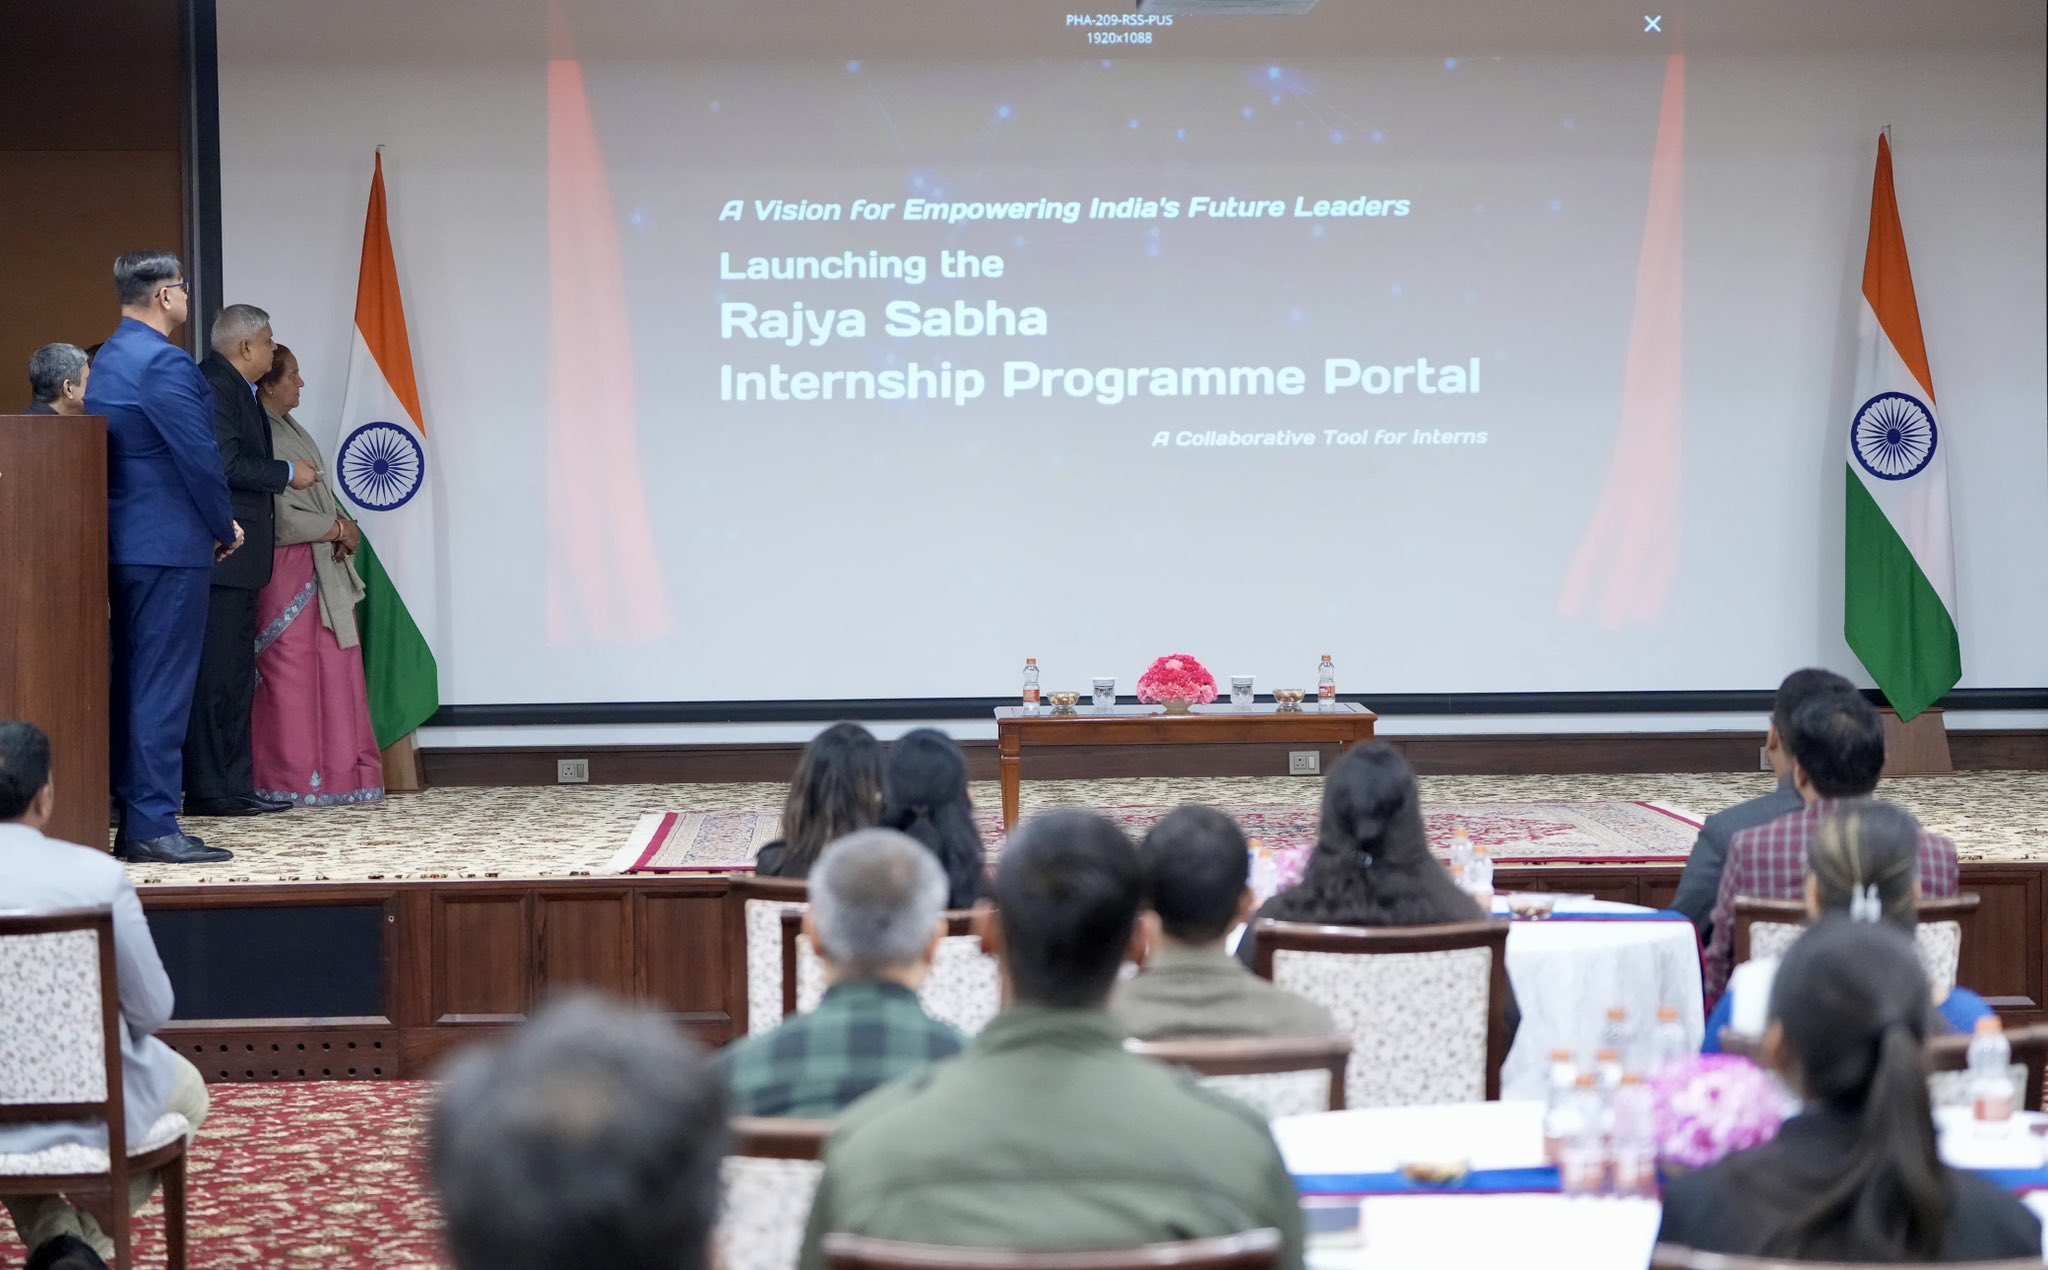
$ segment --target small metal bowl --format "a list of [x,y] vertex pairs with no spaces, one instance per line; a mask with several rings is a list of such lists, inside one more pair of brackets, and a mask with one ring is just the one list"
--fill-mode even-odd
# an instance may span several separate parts
[[1272,691],[1278,712],[1300,712],[1306,695],[1303,689],[1282,688]]
[[1075,713],[1081,694],[1074,691],[1056,691],[1048,694],[1053,707],[1053,713],[1057,715],[1070,715]]

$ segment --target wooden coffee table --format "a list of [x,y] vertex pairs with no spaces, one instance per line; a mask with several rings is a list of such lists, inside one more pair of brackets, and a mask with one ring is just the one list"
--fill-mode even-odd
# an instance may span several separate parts
[[1027,746],[1146,745],[1338,744],[1343,751],[1373,740],[1377,715],[1358,703],[1340,703],[1332,713],[1319,713],[1311,700],[1298,712],[1281,712],[1270,702],[1239,708],[1225,703],[1196,707],[1191,715],[1168,715],[1160,706],[1120,705],[1101,712],[1082,704],[1073,715],[1054,715],[1049,705],[1030,715],[1018,706],[995,709],[999,745],[1004,829],[1014,828],[1020,813],[1023,753]]

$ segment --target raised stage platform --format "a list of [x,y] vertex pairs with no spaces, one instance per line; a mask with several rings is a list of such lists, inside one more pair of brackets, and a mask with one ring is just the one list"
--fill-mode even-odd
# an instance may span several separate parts
[[[779,784],[440,788],[367,807],[309,810],[256,819],[191,823],[193,829],[238,852],[227,866],[138,866],[131,868],[178,992],[178,1017],[164,1035],[218,1081],[423,1076],[447,1049],[518,1020],[548,992],[593,987],[660,1004],[714,1044],[730,1036],[743,985],[724,873],[620,874],[621,851],[654,813],[775,813],[785,792]],[[2048,1016],[2048,772],[1987,771],[1889,782],[1883,792],[1959,842],[1965,889],[1983,895],[1960,978],[2018,1021]],[[1648,803],[1703,815],[1769,789],[1771,777],[1760,773],[1422,778],[1425,805]],[[1026,782],[1024,813],[1064,804],[1122,809],[1128,821],[1161,807],[1200,800],[1311,831],[1321,783],[1305,777]],[[1654,842],[1655,862],[1503,865],[1500,888],[1584,891],[1609,899],[1663,906],[1674,893],[1690,831]],[[996,808],[996,787],[976,785],[978,806]]]

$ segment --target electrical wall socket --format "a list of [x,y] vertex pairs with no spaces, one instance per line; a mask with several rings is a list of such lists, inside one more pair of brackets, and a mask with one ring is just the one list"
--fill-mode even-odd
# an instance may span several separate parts
[[1771,765],[1768,747],[1759,747],[1759,770],[1767,771],[1771,770]]
[[589,759],[557,759],[557,783],[588,783],[590,779]]
[[1288,769],[1289,775],[1318,775],[1320,771],[1320,755],[1318,751],[1289,751]]

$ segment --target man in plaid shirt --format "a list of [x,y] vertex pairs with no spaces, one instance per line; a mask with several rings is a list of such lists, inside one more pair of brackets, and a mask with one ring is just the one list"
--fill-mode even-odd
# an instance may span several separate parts
[[[1710,1007],[1724,991],[1732,968],[1735,904],[1738,897],[1792,899],[1804,897],[1808,846],[1819,824],[1839,802],[1868,797],[1876,787],[1885,760],[1882,722],[1875,708],[1855,692],[1834,692],[1810,699],[1793,712],[1786,742],[1793,761],[1792,780],[1806,806],[1775,821],[1737,833],[1731,841],[1711,919],[1711,935],[1703,960],[1706,999]],[[1931,897],[1954,896],[1959,890],[1958,852],[1952,839],[1922,829],[1918,839],[1917,874],[1921,894]]]
[[772,1031],[734,1043],[721,1056],[735,1115],[829,1118],[875,1088],[960,1052],[961,1035],[925,1014],[916,994],[943,938],[947,879],[934,854],[915,840],[898,832],[877,829],[858,832],[827,846],[809,877],[810,905],[803,928],[825,967],[829,986],[819,1006]]

